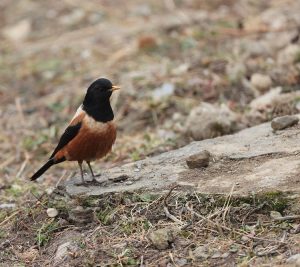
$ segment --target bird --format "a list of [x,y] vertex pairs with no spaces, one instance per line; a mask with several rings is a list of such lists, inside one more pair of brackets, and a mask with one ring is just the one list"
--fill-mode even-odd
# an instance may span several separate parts
[[61,137],[56,147],[47,162],[37,171],[31,176],[30,180],[33,181],[37,179],[49,169],[53,165],[66,161],[77,161],[79,166],[81,177],[81,184],[86,184],[84,177],[82,165],[84,161],[87,163],[92,176],[92,182],[97,182],[96,177],[89,162],[105,157],[111,150],[115,142],[117,133],[116,126],[114,122],[114,114],[110,102],[110,98],[113,92],[120,89],[120,87],[113,85],[111,81],[105,78],[99,78],[92,83],[88,88],[82,103],[77,110]]

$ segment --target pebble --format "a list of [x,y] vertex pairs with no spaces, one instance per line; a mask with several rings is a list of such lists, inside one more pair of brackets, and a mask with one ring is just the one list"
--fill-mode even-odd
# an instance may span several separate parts
[[207,246],[201,246],[197,247],[194,251],[193,249],[193,256],[197,258],[201,258],[206,259],[209,257],[208,250]]
[[169,97],[174,94],[175,88],[173,84],[169,83],[164,83],[161,87],[157,88],[153,91],[151,97],[152,95],[153,100],[158,102],[163,100],[164,99]]
[[94,218],[93,210],[89,208],[84,209],[82,206],[77,206],[77,207],[70,210],[69,213],[69,219],[73,222],[80,225],[84,225],[92,222]]
[[186,121],[185,126],[185,131],[186,135],[192,138],[197,141],[216,137],[231,133],[237,130],[238,123],[238,115],[230,110],[226,105],[216,106],[208,103],[202,102],[200,105],[192,109]]
[[53,208],[48,208],[47,211],[47,215],[52,218],[56,217],[58,214],[58,213],[57,209]]
[[4,36],[5,37],[11,41],[16,42],[16,43],[24,41],[27,40],[32,29],[32,21],[28,19],[23,19],[15,24],[7,27],[2,30],[2,33]]
[[244,236],[241,237],[241,241],[244,243],[246,243],[250,240],[249,237],[248,237],[244,235]]
[[271,78],[267,75],[265,75],[258,73],[254,73],[251,77],[251,82],[252,86],[256,88],[256,89],[260,91],[264,91],[268,90],[272,86],[272,82]]
[[164,250],[165,249],[170,248],[170,246],[174,241],[176,233],[176,231],[174,231],[174,228],[163,228],[150,232],[150,233],[148,236],[148,237],[151,242],[153,246],[160,250]]
[[300,267],[300,253],[293,255],[288,258],[286,262],[290,264],[295,264],[295,267]]
[[54,187],[50,187],[46,189],[47,196],[48,195],[50,195],[54,192],[55,188]]
[[69,242],[64,243],[59,246],[58,247],[55,255],[54,262],[57,263],[61,262],[66,261],[68,257],[70,257],[71,254],[76,252],[79,248],[72,242],[69,241]]
[[289,45],[279,52],[278,57],[278,63],[281,64],[291,64],[295,62],[298,58],[300,53],[300,46],[297,44],[291,44]]
[[277,211],[270,211],[270,217],[273,219],[277,219],[282,217],[281,213]]
[[205,150],[201,152],[193,155],[187,158],[186,161],[187,164],[190,169],[199,168],[207,167],[209,164],[210,157],[210,153],[206,150]]
[[298,123],[299,122],[299,118],[297,116],[291,115],[285,115],[287,116],[278,117],[273,119],[271,123],[271,125],[272,129],[276,131],[277,130],[281,130],[294,125]]
[[227,252],[223,253],[221,256],[222,258],[226,258],[231,254]]
[[16,207],[16,204],[14,203],[2,203],[4,204],[0,204],[0,209],[12,209]]
[[211,257],[212,259],[216,259],[221,257],[223,255],[219,252],[215,252]]

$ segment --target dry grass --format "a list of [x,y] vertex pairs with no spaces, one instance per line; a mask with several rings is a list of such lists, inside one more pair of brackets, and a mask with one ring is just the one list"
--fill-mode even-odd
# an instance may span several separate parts
[[[99,264],[103,266],[120,265],[140,265],[142,261],[147,266],[164,266],[169,263],[179,267],[181,263],[196,266],[226,265],[241,264],[262,265],[269,262],[268,257],[274,257],[273,264],[280,264],[290,255],[297,252],[299,237],[296,233],[296,217],[286,217],[281,220],[273,220],[270,216],[270,211],[278,210],[283,214],[294,212],[295,204],[284,195],[277,193],[271,193],[242,198],[237,198],[230,193],[226,196],[216,195],[205,195],[193,193],[184,193],[173,188],[168,192],[162,195],[151,192],[143,192],[112,194],[96,198],[80,198],[71,200],[59,194],[43,195],[37,199],[29,201],[15,214],[11,215],[10,221],[3,221],[2,226],[3,231],[0,244],[2,248],[1,257],[4,263],[11,264],[21,262],[33,265],[40,264],[51,266],[57,246],[67,241],[73,240],[77,247],[76,252],[69,252],[68,263],[72,266],[86,266]],[[168,250],[159,251],[153,247],[148,238],[150,232],[160,228],[175,229],[176,235]],[[73,221],[69,221],[68,212],[77,205],[81,205],[86,209],[92,209],[94,214],[94,222],[83,226]],[[56,219],[47,218],[45,210],[49,207],[56,207],[59,211],[59,215]],[[207,258],[200,258],[194,252],[196,248],[203,245],[207,246]],[[27,254],[31,251],[36,251],[36,255],[33,259]]]

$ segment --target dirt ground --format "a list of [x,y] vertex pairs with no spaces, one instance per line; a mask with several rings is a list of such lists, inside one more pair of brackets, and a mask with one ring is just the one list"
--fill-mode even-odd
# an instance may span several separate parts
[[[254,72],[270,73],[274,87],[281,86],[287,90],[297,90],[300,81],[299,58],[289,66],[279,67],[274,62],[281,47],[278,36],[290,38],[288,42],[295,44],[299,41],[299,22],[295,13],[299,7],[296,0],[249,1],[216,0],[210,1],[183,0],[145,1],[133,0],[125,1],[69,1],[1,0],[0,5],[0,115],[1,119],[0,142],[0,266],[130,266],[269,266],[284,265],[290,256],[299,252],[299,218],[276,220],[270,213],[277,211],[284,217],[297,213],[294,202],[288,196],[275,192],[266,195],[235,199],[228,191],[222,196],[199,195],[177,189],[172,192],[142,192],[105,195],[99,199],[71,198],[57,190],[52,194],[49,190],[78,171],[75,163],[65,163],[54,167],[37,183],[30,183],[27,178],[48,158],[64,128],[81,102],[88,85],[98,77],[105,77],[122,86],[122,91],[112,99],[118,125],[118,137],[112,153],[102,161],[93,164],[96,171],[134,161],[182,146],[191,141],[184,134],[184,123],[191,109],[202,101],[226,105],[242,117],[249,108],[248,104],[258,95],[245,86]],[[167,249],[157,249],[149,237],[149,233],[162,228],[168,232]],[[172,95],[158,100],[153,93],[164,85],[174,88]],[[69,212],[81,205],[88,212],[81,219],[72,219]],[[253,44],[267,41],[274,44],[273,50],[255,50]],[[69,241],[70,243],[60,262],[57,247]],[[54,218],[47,217],[47,208],[56,208],[60,214]],[[245,127],[255,123],[241,119]]]

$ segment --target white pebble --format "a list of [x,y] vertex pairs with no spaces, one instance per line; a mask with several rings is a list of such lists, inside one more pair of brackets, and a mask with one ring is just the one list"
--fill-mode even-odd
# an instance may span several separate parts
[[58,213],[57,209],[53,208],[48,208],[47,211],[47,215],[52,218],[56,217],[58,214]]

